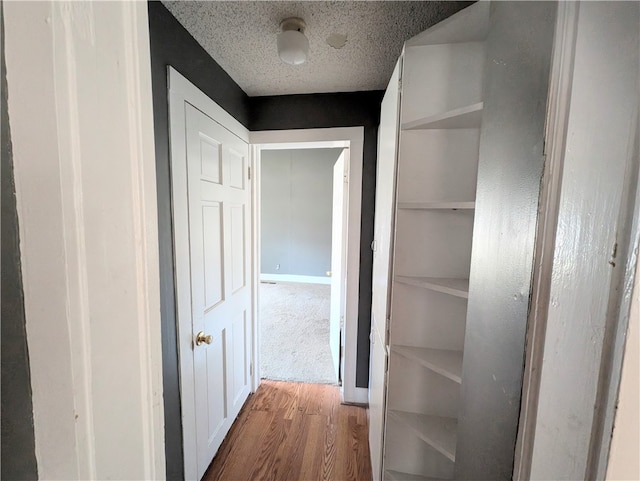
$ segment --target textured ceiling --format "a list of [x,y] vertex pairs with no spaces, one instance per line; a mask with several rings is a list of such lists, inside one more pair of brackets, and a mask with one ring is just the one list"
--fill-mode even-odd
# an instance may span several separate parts
[[[164,5],[249,96],[255,96],[385,89],[404,41],[458,11],[471,2],[375,1],[302,1],[298,2],[278,1],[162,1]],[[292,16],[302,17],[307,25],[305,33],[310,43],[309,59],[305,64],[296,66],[284,64],[277,56],[276,40],[281,20]],[[340,50],[330,46],[326,40],[338,45],[342,35],[346,35],[346,44]]]

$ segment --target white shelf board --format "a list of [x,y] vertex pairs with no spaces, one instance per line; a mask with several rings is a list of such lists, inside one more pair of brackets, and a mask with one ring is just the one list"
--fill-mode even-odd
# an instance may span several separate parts
[[475,201],[470,201],[468,202],[398,202],[398,209],[413,210],[471,210],[475,209]]
[[401,424],[410,429],[422,440],[449,459],[450,461],[455,462],[455,458],[457,435],[457,420],[453,418],[413,413],[394,410],[389,410],[390,416]]
[[424,277],[395,276],[397,282],[424,288],[463,298],[468,298],[469,283],[469,279],[438,278]]
[[456,129],[479,128],[481,124],[482,116],[483,102],[473,104],[430,116],[401,124],[402,131],[403,130],[449,129]]
[[401,472],[392,470],[385,470],[385,481],[447,481],[440,478],[426,477],[424,476],[406,473]]
[[392,345],[390,350],[406,358],[417,362],[423,366],[459,384],[462,384],[462,370],[463,352],[461,351],[435,349],[396,345]]

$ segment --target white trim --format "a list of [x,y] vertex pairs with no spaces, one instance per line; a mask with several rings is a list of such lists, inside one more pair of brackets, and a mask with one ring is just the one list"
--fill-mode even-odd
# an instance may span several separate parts
[[270,150],[288,148],[288,149],[299,148],[306,148],[301,143],[311,143],[312,147],[308,148],[320,148],[345,147],[344,143],[349,142],[364,141],[364,127],[338,127],[334,128],[305,129],[293,130],[252,131],[249,135],[250,144],[260,144],[260,148]]
[[27,336],[29,346],[36,453],[39,479],[161,479],[165,478],[157,210],[147,7],[141,3],[87,3],[48,1],[33,3],[10,2],[4,5],[9,112],[13,142]]
[[[140,344],[141,391],[143,414],[142,419],[144,476],[148,479],[163,479],[165,475],[165,442],[162,362],[161,307],[160,288],[156,177],[151,68],[147,6],[126,1],[122,6],[124,20],[129,20],[124,29],[125,65],[130,67],[125,69],[127,86],[131,159],[136,160],[131,162],[133,232],[136,245],[140,246],[141,254],[136,257],[136,273],[141,295],[137,296],[138,319],[152,322],[138,322],[138,333]],[[137,103],[141,103],[138,108],[133,108]]]
[[541,368],[543,360],[546,325],[549,306],[549,295],[554,254],[564,155],[569,109],[570,105],[577,23],[578,6],[574,1],[559,2],[555,29],[545,131],[545,140],[547,159],[544,166],[540,197],[540,213],[534,257],[531,308],[529,315],[520,420],[518,430],[514,465],[513,480],[527,481],[530,476],[538,400]]
[[[300,148],[299,143],[312,142],[333,142],[337,141],[348,142],[350,147],[349,177],[348,237],[347,254],[346,311],[344,339],[345,344],[343,378],[341,390],[343,401],[347,403],[367,403],[367,389],[356,387],[356,374],[359,288],[360,278],[360,253],[362,186],[364,127],[341,127],[335,128],[265,131],[249,132],[250,143],[256,145],[256,159],[259,164],[259,150],[274,144],[291,144],[290,148]],[[254,225],[254,231],[259,238],[259,212],[256,208],[256,221]],[[259,252],[257,252],[255,268],[260,265]],[[254,375],[258,370],[258,366],[254,366]],[[364,396],[359,389],[364,391]]]
[[252,280],[252,312],[253,318],[252,327],[253,341],[252,350],[252,371],[253,375],[251,381],[252,392],[256,392],[260,384],[260,354],[259,343],[260,339],[259,332],[259,310],[260,256],[260,241],[259,237],[260,213],[260,204],[261,188],[259,180],[261,174],[260,165],[260,151],[258,147],[250,144],[251,170],[252,174],[250,179],[252,195],[251,203],[252,211],[251,226],[253,234],[252,237],[252,255],[253,261],[251,274]]
[[304,283],[331,285],[331,277],[313,276],[298,275],[278,274],[269,274],[262,273],[260,276],[260,282],[281,282]]
[[[369,400],[368,395],[369,391],[368,388],[364,388],[356,387],[351,392],[350,400],[346,400],[343,402],[351,404],[368,405]],[[367,414],[370,412],[367,408]]]
[[[614,402],[607,404],[607,389],[617,389],[618,373],[612,373],[611,348],[623,349],[614,343],[623,293],[620,288],[624,282],[625,269],[633,270],[627,249],[632,207],[628,201],[637,155],[630,148],[634,140],[638,107],[637,6],[623,2],[581,2],[568,7],[577,11],[572,72],[568,80],[571,85],[568,108],[561,121],[566,123],[565,145],[558,153],[562,163],[561,185],[552,269],[549,276],[550,288],[544,345],[540,373],[534,430],[529,479],[551,479],[561,474],[566,479],[599,479],[604,473],[601,454],[602,441],[610,436],[611,432],[603,432],[603,409],[614,409]],[[608,22],[598,21],[607,15]]]
[[[596,413],[596,427],[592,432],[591,455],[588,479],[606,479],[613,441],[614,425],[618,430],[618,435],[624,421],[624,401],[621,397],[623,388],[634,390],[638,395],[638,364],[625,368],[636,370],[635,387],[623,385],[623,361],[636,348],[636,355],[638,344],[631,345],[633,337],[633,320],[639,313],[633,311],[634,294],[637,303],[638,271],[638,259],[640,244],[640,169],[638,117],[640,113],[636,106],[634,119],[630,129],[633,140],[629,143],[629,162],[625,176],[626,181],[623,187],[622,206],[620,210],[618,244],[617,264],[620,268],[613,277],[608,317],[611,323],[610,342],[605,347],[603,358]],[[636,469],[634,477],[629,470],[629,479],[640,477],[640,471]],[[639,439],[635,436],[635,445],[637,448]],[[632,438],[625,440],[629,445]],[[636,68],[640,65],[636,59]],[[638,417],[636,408],[636,421]]]
[[[349,142],[344,141],[320,141],[316,142],[289,142],[266,144],[261,145],[261,150],[280,150],[299,149],[297,150],[306,149],[320,149],[343,148],[348,147]],[[260,132],[254,132],[249,135],[254,136]]]
[[[180,379],[181,416],[182,420],[184,467],[185,479],[197,479],[195,397],[195,378],[192,353],[191,294],[189,231],[186,148],[184,132],[186,127],[185,103],[189,103],[223,125],[227,129],[247,143],[250,136],[248,130],[172,67],[168,67],[170,138],[173,235],[175,263],[176,307],[177,314],[176,321]],[[252,289],[255,294],[255,264],[251,263]],[[252,332],[257,333],[254,308],[253,317],[250,321]],[[255,369],[250,384],[255,385],[256,374]],[[179,322],[187,318],[190,322]]]
[[173,67],[169,65],[168,70],[169,90],[183,95],[182,99],[201,109],[205,106],[206,114],[223,124],[225,128],[233,133],[245,142],[249,143],[249,131],[229,113],[212,100]]

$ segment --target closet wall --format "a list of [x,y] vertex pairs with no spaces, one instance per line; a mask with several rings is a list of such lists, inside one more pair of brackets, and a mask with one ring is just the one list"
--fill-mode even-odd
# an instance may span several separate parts
[[546,111],[557,4],[553,2],[495,2],[491,7],[490,26],[486,40],[487,58],[485,64],[483,94],[484,106],[480,141],[478,178],[463,371],[458,433],[458,459],[456,463],[456,479],[511,480],[519,417],[529,301],[532,284],[534,253],[541,179],[544,165],[544,142]]

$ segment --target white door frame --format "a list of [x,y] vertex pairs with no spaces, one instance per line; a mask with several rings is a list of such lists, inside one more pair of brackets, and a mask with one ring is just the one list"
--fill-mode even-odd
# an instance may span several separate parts
[[151,75],[147,5],[137,2],[97,2],[47,1],[3,3],[9,114],[13,152],[26,325],[33,406],[35,449],[39,479],[165,479],[165,464],[157,212]]
[[[180,379],[180,390],[183,439],[183,452],[185,480],[197,479],[195,394],[193,355],[193,337],[191,321],[190,262],[186,150],[184,131],[186,124],[184,104],[186,101],[221,124],[243,140],[249,141],[249,131],[229,114],[173,68],[169,66],[168,73],[170,136],[170,157],[172,188],[172,209],[177,315],[176,321]],[[251,262],[251,286],[252,298],[255,299],[255,263]],[[251,316],[250,323],[254,338],[254,352],[256,331],[255,316]],[[250,383],[253,390],[257,389],[255,371],[253,371]]]
[[[260,234],[260,211],[259,207],[260,191],[259,185],[260,167],[260,151],[266,149],[350,147],[349,171],[347,249],[346,312],[344,330],[344,355],[341,360],[343,367],[343,381],[341,389],[342,400],[346,403],[367,403],[368,389],[356,387],[356,359],[357,349],[360,254],[362,179],[364,127],[334,128],[267,131],[250,132],[249,138],[252,145],[254,172],[252,179],[253,184],[254,236],[253,252],[254,264],[254,283],[258,285],[260,258],[259,246]],[[259,383],[258,328],[254,332],[254,383]],[[257,309],[258,301],[256,296],[254,304],[254,318],[259,322]]]
[[[539,220],[527,341],[520,420],[513,476],[513,480],[546,479],[553,473],[578,479],[605,479],[617,395],[640,239],[638,220],[640,198],[633,190],[638,187],[637,129],[638,121],[637,75],[638,61],[628,62],[634,56],[633,43],[624,41],[637,23],[637,11],[632,4],[613,4],[608,23],[599,22],[605,3],[559,2],[548,101],[546,135],[547,157],[541,194],[541,216]],[[629,19],[620,27],[621,19]]]

